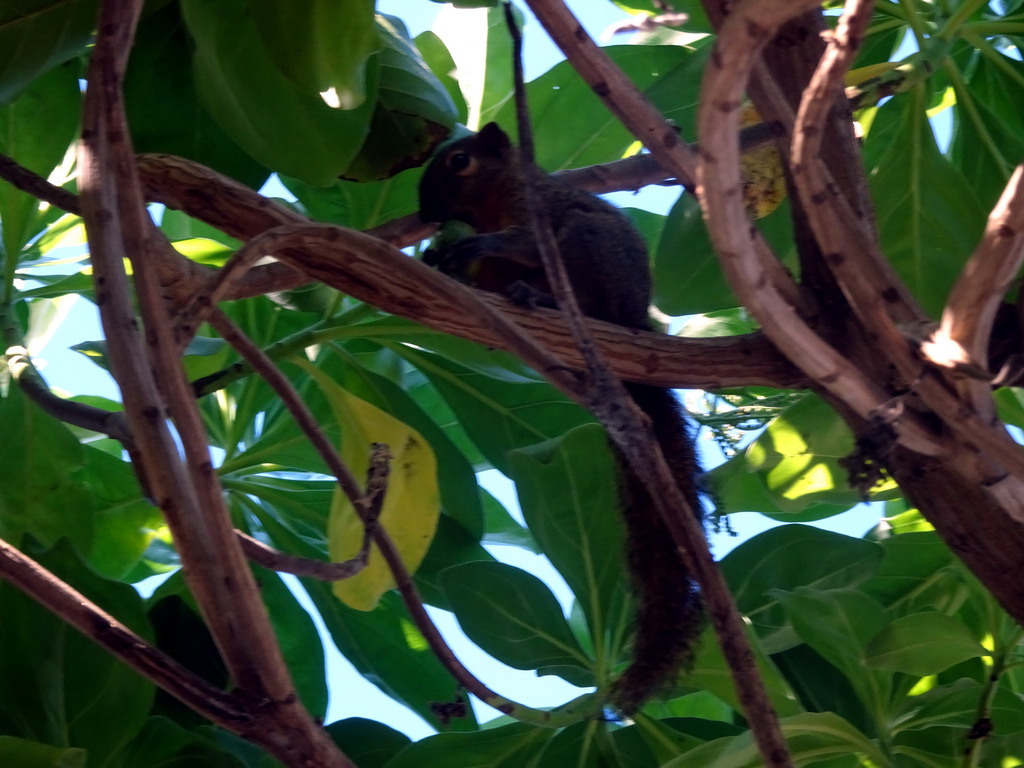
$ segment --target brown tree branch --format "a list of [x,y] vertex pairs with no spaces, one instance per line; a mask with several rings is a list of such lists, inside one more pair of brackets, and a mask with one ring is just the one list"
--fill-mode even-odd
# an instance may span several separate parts
[[[792,2],[768,0],[742,4],[724,20],[703,83],[699,131],[704,147],[699,172],[699,193],[710,233],[730,282],[744,303],[782,352],[825,389],[846,401],[866,420],[888,403],[890,395],[823,339],[801,318],[796,307],[762,273],[762,259],[757,256],[760,239],[749,223],[738,194],[741,178],[736,138],[744,87],[761,49],[784,19],[817,5],[815,0]],[[938,454],[946,449],[921,423],[912,417],[897,422],[900,438],[920,453]]]
[[213,722],[234,724],[231,730],[242,732],[248,727],[256,707],[242,695],[226,692],[212,685],[153,646],[129,628],[49,571],[5,541],[0,540],[0,577],[72,626],[133,669]]
[[[995,317],[1001,301],[1024,260],[1024,164],[1015,171],[990,215],[981,241],[964,267],[944,310],[940,327],[933,336],[930,343],[922,346],[922,353],[934,364],[955,368],[957,364],[973,365],[983,370],[988,368],[988,346]],[[981,418],[992,419],[995,415],[988,381],[973,380],[963,384],[962,393],[969,398]]]
[[[715,563],[697,516],[687,513],[688,506],[660,451],[644,451],[647,446],[656,445],[653,434],[647,433],[646,445],[639,448],[630,438],[648,431],[638,425],[626,423],[625,429],[611,429],[612,436],[622,449],[633,470],[651,491],[651,496],[677,545],[687,568],[699,584],[716,635],[731,670],[741,704],[766,765],[781,768],[792,765],[777,718],[756,667],[740,616],[722,576]],[[693,156],[648,102],[597,47],[562,3],[551,0],[528,0],[528,5],[575,68],[633,133],[644,142],[661,163],[683,177],[692,177]],[[775,261],[775,269],[766,264],[766,269],[780,284],[793,286]],[[616,427],[622,416],[609,419]]]
[[[260,726],[243,733],[290,766],[352,766],[300,704],[252,575],[235,538],[216,477],[211,467],[206,438],[177,355],[156,275],[148,261],[167,242],[157,238],[146,211],[129,140],[120,88],[142,2],[138,0],[107,0],[102,4],[96,41],[88,71],[79,159],[82,212],[92,251],[97,300],[109,346],[110,365],[121,388],[126,417],[140,450],[144,473],[174,535],[184,567],[185,576],[238,687],[261,704],[252,714]],[[144,344],[134,313],[124,260],[132,258],[149,344]],[[183,463],[163,417],[165,403],[174,419],[187,460]],[[237,723],[223,722],[223,726],[237,731]]]

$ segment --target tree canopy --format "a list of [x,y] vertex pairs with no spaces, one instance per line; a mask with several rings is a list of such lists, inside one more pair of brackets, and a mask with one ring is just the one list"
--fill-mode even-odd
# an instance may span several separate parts
[[[566,59],[525,85],[538,165],[598,194],[664,184],[679,194],[668,214],[627,209],[649,244],[657,310],[690,319],[678,336],[585,323],[611,371],[625,380],[706,391],[691,416],[728,457],[703,478],[719,526],[741,511],[789,523],[745,541],[713,567],[705,543],[672,530],[700,582],[711,619],[692,667],[630,720],[606,708],[608,688],[630,659],[633,604],[623,552],[615,456],[643,469],[669,520],[679,511],[658,482],[659,451],[589,383],[600,378],[557,310],[524,307],[455,282],[415,259],[432,230],[415,217],[421,168],[444,139],[492,121],[515,129],[512,41],[501,9],[445,8],[446,23],[417,36],[365,0],[296,4],[258,0],[26,0],[0,8],[0,386],[0,764],[30,768],[49,766],[634,766],[951,768],[1024,766],[1024,472],[1019,275],[1024,253],[1024,14],[1020,0],[895,0],[620,3],[623,13],[648,12],[633,34],[597,47],[559,1],[528,0],[527,35],[551,35]],[[52,390],[33,361],[73,296],[98,306],[104,335],[76,347],[119,382],[120,400]],[[503,663],[593,690],[548,711],[506,699],[499,681],[476,679],[452,653],[424,606],[452,611],[472,643]],[[328,698],[323,643],[332,642],[363,676],[439,731],[417,742],[368,716],[322,725]],[[545,582],[494,557],[495,543],[545,554],[575,596],[567,616]],[[867,500],[885,502],[885,520],[861,539],[808,526]],[[481,470],[498,469],[514,481],[525,526],[477,481]],[[322,636],[280,573],[296,573],[328,633]],[[504,713],[497,722],[477,723],[471,695]],[[259,194],[272,175],[291,193],[286,201]],[[131,585],[174,571],[148,599]]]

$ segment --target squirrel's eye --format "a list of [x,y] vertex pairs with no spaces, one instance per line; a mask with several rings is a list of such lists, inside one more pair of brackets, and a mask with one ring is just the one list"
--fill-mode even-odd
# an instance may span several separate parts
[[458,151],[451,154],[447,159],[448,168],[454,173],[458,175],[466,175],[475,171],[477,164],[475,158],[465,151]]

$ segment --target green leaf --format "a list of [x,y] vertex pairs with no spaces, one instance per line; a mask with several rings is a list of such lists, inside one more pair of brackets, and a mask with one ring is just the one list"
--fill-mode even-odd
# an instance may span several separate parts
[[278,3],[273,0],[248,0],[248,13],[254,24],[269,61],[299,92],[320,94],[325,102],[335,109],[351,110],[364,103],[368,96],[366,81],[367,60],[381,45],[374,22],[374,0],[314,0],[296,8]]
[[[139,152],[168,153],[192,159],[257,189],[266,181],[269,171],[242,150],[214,121],[200,103],[191,67],[193,44],[184,23],[179,3],[169,3],[140,21],[126,72],[124,90],[125,108],[135,150]],[[169,210],[164,213],[163,229],[170,218],[185,217],[182,213]]]
[[727,555],[720,565],[739,608],[753,623],[768,653],[775,653],[796,644],[786,612],[780,604],[777,590],[792,591],[801,586],[812,586],[822,589],[853,587],[873,576],[882,557],[882,549],[877,544],[802,525],[787,525],[767,531],[743,543]]
[[441,584],[441,575],[447,569],[460,564],[477,561],[493,561],[494,557],[468,532],[452,518],[442,515],[429,549],[420,567],[415,574],[415,582],[425,603],[449,610],[452,610]]
[[254,566],[253,569],[278,642],[303,705],[311,715],[322,720],[326,713],[328,701],[325,660],[321,638],[312,619],[277,573]]
[[[57,747],[77,747],[88,751],[90,762],[100,766],[134,736],[145,720],[153,700],[154,685],[7,582],[0,582],[0,610],[4,631],[0,635],[0,721],[7,723],[6,734],[41,741]],[[143,611],[141,599],[132,587],[101,580],[84,567],[65,542],[45,554],[33,548],[26,552],[38,562],[148,640],[152,634]]]
[[[953,557],[948,548],[933,531],[908,531],[894,535],[889,535],[879,541],[884,554],[876,574],[860,588],[884,604],[888,605],[905,596],[912,596],[911,608],[935,603],[938,593],[948,593],[951,585],[948,579],[940,577],[953,562]],[[931,582],[938,582],[936,590],[925,589]],[[946,606],[941,606],[939,610],[945,610]]]
[[[459,85],[468,104],[469,118],[466,124],[475,129],[495,119],[496,113],[507,103],[512,91],[512,47],[502,8],[493,7],[486,11],[457,12],[450,8],[442,9],[432,29],[447,46],[455,62]],[[523,20],[522,13],[514,7],[513,11],[517,22],[521,27]],[[472,1],[474,6],[486,5],[493,6],[493,2]]]
[[[693,665],[683,676],[682,681],[686,686],[709,692],[715,695],[718,701],[726,703],[736,711],[742,711],[742,706],[737,696],[731,670],[723,655],[719,644],[713,632],[705,631],[701,637]],[[804,710],[792,688],[768,654],[753,629],[747,626],[747,638],[755,657],[758,671],[765,689],[778,716],[794,715]]]
[[[880,766],[889,764],[886,757],[872,740],[841,718],[831,713],[805,713],[781,719],[780,725],[795,766],[819,765],[824,759],[855,755],[861,756]],[[709,768],[760,768],[764,761],[749,731],[738,736],[715,740],[693,750],[665,764],[662,768],[686,768],[690,766],[705,766]]]
[[459,123],[466,124],[468,120],[468,105],[455,76],[456,70],[456,64],[444,42],[431,30],[418,35],[415,39],[415,44],[424,62],[429,68],[448,93],[457,112],[456,119]]
[[85,47],[95,26],[99,4],[94,0],[22,0],[16,3],[8,3],[0,7],[0,104],[9,100],[36,77],[57,65],[70,59]]
[[[987,686],[967,679],[961,679],[950,685],[936,687],[919,696],[906,698],[902,714],[897,721],[899,731],[915,731],[922,730],[935,734],[936,728],[969,729],[978,719],[978,704],[985,699]],[[999,685],[994,692],[989,715],[995,726],[997,734],[1005,735],[1024,732],[1024,705],[1019,695]]]
[[329,186],[315,186],[289,176],[282,176],[281,181],[289,191],[293,193],[311,217],[319,221],[334,223],[356,229],[365,230],[418,211],[417,187],[420,175],[418,171],[407,171],[382,181],[359,182],[342,180],[336,180]]
[[[527,93],[536,144],[536,163],[550,172],[611,161],[623,157],[636,140],[612,114],[606,110],[595,93],[579,76],[566,60],[528,84]],[[678,124],[683,135],[694,136],[697,94],[708,48],[695,52],[676,46],[609,46],[602,49],[642,92]],[[492,119],[510,128],[516,124],[514,103],[509,98]]]
[[[837,514],[861,501],[860,492],[849,487],[847,480],[848,472],[838,462],[854,450],[854,439],[845,421],[816,395],[809,394],[788,408],[771,422],[767,429],[738,456],[710,473],[716,488],[721,488],[723,507],[732,510],[747,509],[757,499],[742,487],[734,489],[728,481],[742,471],[755,474],[775,509],[757,509],[776,519],[803,522]],[[898,496],[898,487],[891,480],[872,489],[872,497],[877,499]]]
[[555,734],[554,730],[518,723],[465,734],[442,733],[411,744],[387,764],[387,768],[482,768],[520,768],[531,763],[532,758],[540,752]]
[[470,562],[447,569],[441,575],[441,582],[461,626],[470,639],[494,657],[516,669],[537,669],[554,666],[589,666],[589,662],[573,635],[554,596],[542,581],[520,569],[499,562]]
[[73,476],[83,465],[84,449],[66,427],[26,398],[19,387],[11,385],[5,398],[0,398],[0,434],[18,437],[0,443],[0,537],[17,545],[28,532],[49,547],[62,537],[67,535],[81,545],[88,546],[93,531],[88,502],[79,498],[80,490]]
[[[14,100],[0,108],[0,151],[34,173],[45,177],[60,163],[78,128],[81,98],[75,67],[68,65],[58,67],[38,78]],[[0,181],[0,219],[2,223],[2,244],[9,258],[15,258],[30,239],[60,215],[60,211],[39,212],[39,202],[35,197],[16,189],[6,181]],[[0,7],[0,50],[12,50],[3,48],[3,39],[6,34],[2,19],[5,12]],[[16,50],[24,49],[25,41],[19,41]]]
[[274,60],[245,0],[224,0],[214,6],[200,0],[184,0],[182,7],[187,26],[196,46],[193,67],[199,96],[205,108],[225,133],[263,166],[304,179],[311,184],[328,185],[345,170],[357,153],[369,130],[376,90],[376,64],[367,69],[366,91],[371,96],[353,109],[335,109],[328,105],[315,89],[297,87]]
[[405,27],[399,19],[381,14],[377,18],[377,27],[384,46],[379,55],[378,102],[366,141],[358,155],[345,171],[345,178],[368,181],[391,177],[404,170],[419,167],[429,156],[434,147],[447,135],[454,124],[456,109],[444,87],[422,60]]
[[145,765],[157,765],[161,768],[244,768],[240,761],[199,732],[186,730],[176,723],[164,717],[150,717],[142,729],[123,752],[118,755],[117,768],[126,768]]
[[986,215],[968,181],[939,151],[925,112],[923,87],[917,87],[912,92],[895,97],[878,112],[894,111],[898,121],[895,135],[883,138],[869,131],[865,153],[870,153],[872,143],[885,141],[885,150],[871,170],[870,181],[882,248],[900,277],[932,317],[937,318],[964,262],[973,250],[984,228]]
[[399,352],[426,375],[446,400],[472,439],[495,468],[509,475],[509,452],[562,434],[574,427],[592,421],[592,417],[548,383],[529,379],[509,371],[497,371],[492,375],[483,375],[450,360],[406,347]]
[[85,768],[87,756],[85,749],[57,747],[15,737],[0,735],[0,764],[22,768]]
[[991,50],[991,54],[978,56],[970,80],[970,87],[958,93],[958,111],[960,116],[951,149],[953,161],[964,174],[978,197],[982,207],[987,209],[995,204],[1015,166],[1024,155],[1024,121],[1019,106],[1024,96],[1024,66],[1018,61]]
[[[365,677],[388,695],[407,706],[436,728],[459,731],[476,729],[476,720],[470,707],[465,717],[452,719],[447,725],[441,722],[431,704],[452,701],[457,695],[456,686],[451,676],[434,655],[425,639],[414,626],[399,597],[394,593],[385,594],[376,609],[369,613],[346,608],[333,594],[328,583],[302,578],[302,583],[340,653]],[[256,506],[254,511],[274,545],[286,552],[313,559],[321,558],[323,554]]]
[[412,743],[408,736],[384,724],[363,718],[353,717],[331,723],[324,728],[332,739],[353,763],[363,768],[383,768],[388,761],[402,749]]
[[977,642],[966,627],[955,619],[934,611],[928,611],[903,617],[895,620],[870,640],[865,649],[865,664],[872,669],[883,669],[921,676],[936,674],[959,662],[972,658],[988,655],[988,651]]
[[883,672],[866,669],[867,643],[887,625],[887,617],[882,606],[867,595],[851,589],[836,589],[826,590],[801,587],[789,594],[780,594],[780,599],[790,618],[794,629],[801,639],[846,676],[869,712],[883,712],[891,693],[892,676]]
[[584,425],[570,431],[564,436],[516,451],[511,454],[512,479],[516,482],[522,510],[530,531],[552,563],[566,580],[584,611],[599,661],[607,658],[606,642],[621,628],[625,611],[630,610],[629,591],[625,574],[624,531],[621,517],[618,481],[619,470],[609,449],[605,433],[599,425]]
[[[727,282],[707,232],[699,206],[691,194],[685,191],[670,211],[657,247],[653,252],[654,304],[669,315],[703,313],[735,307],[738,303]],[[756,225],[773,251],[783,262],[792,263],[795,258],[790,204],[784,200],[771,214],[757,221]]]

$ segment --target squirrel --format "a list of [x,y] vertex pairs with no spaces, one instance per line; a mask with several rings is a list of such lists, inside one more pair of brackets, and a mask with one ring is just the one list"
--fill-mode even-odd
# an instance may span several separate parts
[[[439,270],[473,286],[537,304],[554,305],[537,248],[526,203],[517,149],[497,124],[489,123],[474,135],[454,141],[435,155],[423,174],[419,187],[420,217],[424,222],[444,222],[443,242],[423,259]],[[620,493],[627,536],[627,563],[639,602],[631,663],[612,686],[611,703],[626,715],[631,714],[692,661],[694,645],[704,623],[699,591],[684,567],[671,535],[643,486],[620,458],[622,477]],[[536,188],[550,216],[557,245],[583,314],[630,328],[650,330],[651,277],[645,241],[626,216],[615,207],[593,195],[540,172]],[[626,382],[627,392],[652,421],[655,434],[682,492],[695,514],[703,516],[697,478],[700,471],[689,423],[672,391],[654,386]]]

